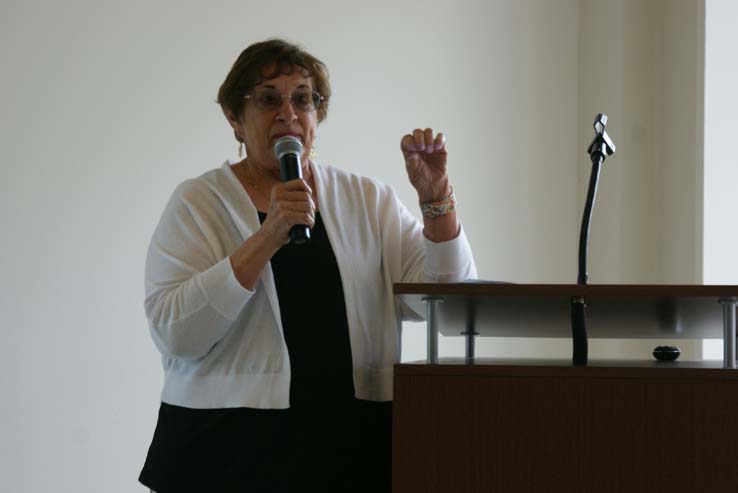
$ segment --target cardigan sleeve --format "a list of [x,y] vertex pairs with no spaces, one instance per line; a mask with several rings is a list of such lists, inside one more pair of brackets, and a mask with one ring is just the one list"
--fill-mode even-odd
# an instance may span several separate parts
[[145,272],[145,311],[155,344],[163,355],[173,358],[195,360],[202,358],[225,336],[254,292],[245,288],[237,281],[230,260],[217,240],[217,233],[208,220],[215,208],[208,204],[209,195],[206,187],[195,180],[188,180],[177,188],[167,204],[154,233],[147,254]]
[[[392,242],[392,248],[395,252],[399,251],[399,272],[393,277],[393,282],[404,283],[430,283],[435,282],[444,283],[459,282],[469,279],[476,279],[477,273],[471,249],[462,226],[456,238],[443,242],[434,242],[426,238],[423,232],[423,225],[401,202],[390,189],[391,196],[385,198],[384,204],[393,204],[393,220],[389,221],[396,230],[397,242]],[[421,320],[422,316],[400,301],[398,305],[400,317],[405,320]]]
[[475,279],[477,275],[476,268],[471,249],[462,226],[456,238],[443,242],[434,242],[425,237],[423,233],[423,224],[397,199],[400,221],[402,244],[402,276],[399,282],[408,283],[439,282],[446,283],[459,282],[469,279]]

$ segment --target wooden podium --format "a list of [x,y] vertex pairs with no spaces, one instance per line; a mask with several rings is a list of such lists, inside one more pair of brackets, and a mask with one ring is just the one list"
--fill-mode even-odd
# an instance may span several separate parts
[[[472,283],[443,285],[395,285],[395,292],[412,310],[425,314],[429,327],[429,362],[395,365],[393,416],[393,492],[605,492],[738,491],[738,373],[735,369],[735,306],[738,295],[737,286],[539,286]],[[474,359],[473,343],[468,343],[465,358],[433,360],[433,331],[450,334],[503,336],[568,337],[570,333],[568,310],[571,296],[584,296],[588,305],[588,331],[591,337],[703,338],[725,336],[726,357],[723,362],[591,362],[586,366],[573,367],[569,361]]]

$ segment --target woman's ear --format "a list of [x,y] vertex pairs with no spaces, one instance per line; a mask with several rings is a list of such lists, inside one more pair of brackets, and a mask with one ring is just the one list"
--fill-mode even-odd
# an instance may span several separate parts
[[240,129],[241,125],[240,121],[238,119],[231,111],[224,108],[223,112],[226,118],[231,126],[236,132]]

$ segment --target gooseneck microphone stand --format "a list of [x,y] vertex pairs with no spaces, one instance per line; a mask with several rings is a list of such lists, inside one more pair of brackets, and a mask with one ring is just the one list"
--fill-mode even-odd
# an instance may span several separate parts
[[[607,116],[601,113],[596,116],[594,123],[595,136],[587,151],[591,158],[592,168],[586,202],[581,225],[579,244],[579,258],[578,285],[586,285],[588,280],[587,267],[589,228],[599,180],[601,166],[607,156],[612,155],[615,151],[615,145],[605,131]],[[573,355],[572,360],[574,366],[583,366],[587,364],[588,358],[588,345],[586,327],[586,302],[584,297],[574,297],[572,300],[571,313],[573,348]]]

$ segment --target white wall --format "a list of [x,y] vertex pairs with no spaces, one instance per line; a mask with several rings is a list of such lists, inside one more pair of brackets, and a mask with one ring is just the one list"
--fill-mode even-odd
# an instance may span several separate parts
[[709,0],[706,4],[704,136],[704,235],[703,239],[704,257],[704,283],[709,284],[738,284],[738,262],[735,257],[738,250],[738,229],[736,225],[736,215],[738,211],[738,155],[735,149],[736,134],[738,130],[738,43],[734,38],[738,21],[738,3],[730,0]]
[[[577,239],[591,171],[591,161],[585,151],[593,137],[592,123],[596,114],[602,112],[609,116],[608,132],[617,145],[617,152],[604,163],[591,225],[588,270],[590,283],[605,284],[701,284],[702,248],[702,151],[703,3],[695,0],[581,0],[578,4],[576,79],[577,143],[574,149],[578,184],[571,223],[558,234],[573,234]],[[703,357],[701,340],[635,340],[591,339],[589,346],[590,358],[650,359],[652,349],[659,344],[676,344],[682,349],[682,359],[699,359]],[[479,341],[478,353],[490,356],[543,357],[571,358],[571,341],[558,339],[488,339]],[[441,354],[463,355],[463,340],[442,340]],[[574,242],[562,257],[551,257],[551,261],[575,262],[577,246]],[[576,265],[566,264],[564,277],[556,282],[575,283]],[[553,209],[558,213],[568,210],[560,204]],[[562,186],[556,193],[567,193]]]
[[[616,153],[605,161],[591,226],[589,276],[590,283],[675,284],[701,284],[702,191],[701,186],[702,158],[701,154],[704,3],[694,0],[581,0],[579,14],[579,150],[586,149],[593,136],[592,122],[596,113],[603,112],[609,116],[608,131],[618,147]],[[652,348],[660,344],[675,344],[682,350],[682,360],[702,359],[702,342],[698,340],[647,340],[590,340],[590,356],[594,358],[621,358],[650,359]],[[579,215],[585,201],[591,166],[589,155],[579,152]],[[571,352],[569,344],[564,347],[566,356]]]
[[[699,143],[701,138],[702,23],[701,2],[693,0],[589,0],[580,2],[579,127],[579,149],[585,149],[593,137],[592,122],[597,111],[607,113],[610,118],[609,133],[617,145],[617,151],[603,166],[600,189],[592,224],[590,281],[596,283],[674,283],[691,284],[699,282],[701,216],[698,212],[701,162]],[[591,166],[588,156],[582,151],[579,155],[580,204],[584,203]]]
[[432,5],[408,2],[237,2],[198,5],[186,2],[101,1],[4,2],[0,22],[0,55],[2,99],[0,213],[4,234],[0,268],[6,276],[0,299],[3,318],[0,351],[0,490],[19,492],[138,491],[137,479],[154,427],[162,378],[158,357],[148,334],[142,308],[144,254],[162,207],[176,184],[235,157],[235,141],[214,100],[217,88],[240,51],[249,43],[279,34],[300,42],[326,62],[331,71],[335,97],[330,116],[318,133],[318,158],[393,183],[407,204],[415,201],[406,180],[398,146],[401,135],[417,126],[434,126],[447,132],[452,172],[466,228],[483,277],[561,283],[573,278],[576,221],[576,78],[576,1],[465,1]]
[[[728,0],[707,0],[705,7],[704,98],[703,153],[704,157],[703,200],[702,214],[705,232],[700,236],[701,246],[704,252],[700,265],[703,271],[703,283],[708,284],[738,284],[738,263],[735,259],[735,253],[738,249],[738,230],[735,226],[735,212],[738,208],[738,195],[734,192],[738,181],[738,163],[733,144],[738,126],[738,96],[735,91],[738,86],[738,44],[735,40],[735,27],[738,23],[738,3]],[[721,359],[723,355],[723,340],[705,340],[703,354],[705,358]]]

